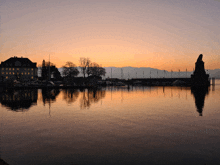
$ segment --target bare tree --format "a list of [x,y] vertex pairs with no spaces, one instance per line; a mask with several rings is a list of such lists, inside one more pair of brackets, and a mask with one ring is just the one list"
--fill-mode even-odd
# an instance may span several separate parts
[[105,76],[106,72],[104,68],[103,68],[99,65],[96,63],[91,63],[88,68],[87,71],[88,76]]
[[74,77],[78,75],[79,73],[78,69],[77,69],[76,65],[71,62],[67,61],[69,62],[65,62],[67,63],[63,66],[63,75],[66,77]]
[[81,72],[84,76],[85,79],[86,70],[88,69],[88,68],[91,62],[89,58],[87,58],[81,57],[79,61],[80,62],[80,66]]

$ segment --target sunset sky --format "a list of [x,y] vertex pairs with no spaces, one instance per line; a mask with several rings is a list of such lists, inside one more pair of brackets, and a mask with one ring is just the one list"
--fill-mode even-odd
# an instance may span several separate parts
[[1,24],[0,57],[0,61],[4,61],[13,56],[26,57],[40,65],[43,59],[49,60],[49,53],[51,61],[59,67],[63,66],[65,62],[70,61],[78,65],[80,57],[87,57],[105,67],[113,66],[118,67],[132,66],[133,67],[149,67],[168,70],[193,70],[195,63],[200,53],[204,55],[203,60],[204,60],[206,69],[215,69],[220,68],[220,0],[116,0],[1,0],[0,5]]

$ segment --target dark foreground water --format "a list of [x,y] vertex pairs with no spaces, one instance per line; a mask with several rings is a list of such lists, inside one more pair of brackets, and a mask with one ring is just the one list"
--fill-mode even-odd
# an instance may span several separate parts
[[94,164],[162,164],[186,164],[213,165],[220,164],[220,81],[216,81],[216,86],[205,89],[194,89],[183,87],[138,87],[129,89],[125,88],[109,88],[92,91],[68,90],[37,90],[9,91],[0,93],[1,106],[0,107],[1,133],[0,150],[1,158],[11,165],[48,164],[65,164],[69,165]]

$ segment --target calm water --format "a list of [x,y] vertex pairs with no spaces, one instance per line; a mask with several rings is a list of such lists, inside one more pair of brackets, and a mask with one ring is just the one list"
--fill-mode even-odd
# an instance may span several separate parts
[[191,90],[191,88],[182,87],[138,87],[129,89],[125,88],[104,88],[96,91],[64,90],[33,90],[5,92],[0,93],[1,141],[0,153],[2,158],[11,165],[40,164],[65,164],[69,165],[74,164],[133,164],[190,164],[213,165],[220,164],[220,94],[220,80],[216,81],[216,85],[207,89],[201,90]]

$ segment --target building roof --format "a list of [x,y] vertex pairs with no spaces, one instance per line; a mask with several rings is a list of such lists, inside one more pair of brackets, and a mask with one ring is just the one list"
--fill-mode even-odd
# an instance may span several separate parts
[[12,57],[3,62],[1,62],[0,67],[28,67],[32,68],[37,66],[35,65],[38,63],[34,63],[27,58],[23,58],[22,56],[21,58],[14,56],[16,57]]

